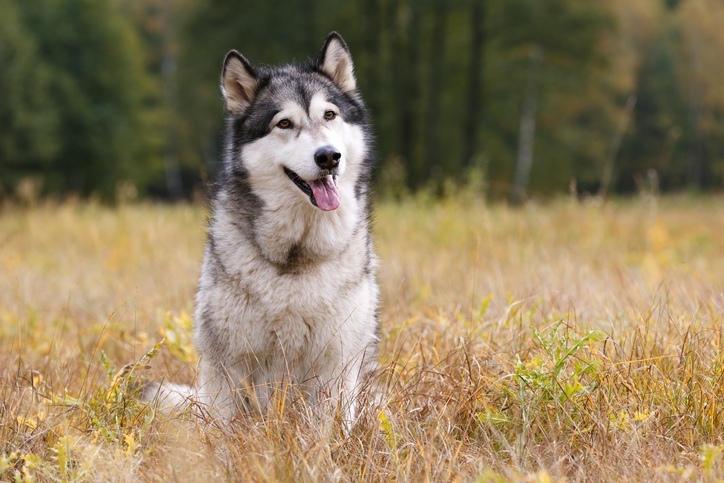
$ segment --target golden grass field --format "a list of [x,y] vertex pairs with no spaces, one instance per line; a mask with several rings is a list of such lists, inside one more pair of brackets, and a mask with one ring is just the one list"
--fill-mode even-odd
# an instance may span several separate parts
[[280,401],[264,415],[245,416],[228,426],[191,413],[162,414],[140,402],[132,389],[148,378],[193,383],[197,358],[190,335],[194,290],[203,248],[206,208],[194,205],[129,204],[112,208],[90,202],[40,203],[33,207],[5,206],[0,212],[0,481],[115,481],[122,482],[189,481],[475,481],[721,481],[724,477],[724,362],[722,330],[724,319],[724,199],[720,197],[644,197],[598,205],[560,200],[516,208],[472,200],[432,202],[421,199],[377,205],[375,227],[382,293],[380,375],[372,382],[367,405],[354,429],[346,433],[337,420],[321,422],[306,414],[303,402]]

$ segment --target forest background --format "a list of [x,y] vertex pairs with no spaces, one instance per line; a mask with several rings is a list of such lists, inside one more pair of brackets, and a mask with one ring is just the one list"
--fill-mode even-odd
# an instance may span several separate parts
[[651,0],[592,2],[577,0],[390,0],[266,2],[215,0],[0,0],[0,196],[38,194],[96,196],[106,199],[144,197],[179,199],[201,193],[218,168],[225,114],[217,82],[225,53],[234,47],[256,64],[303,62],[315,56],[326,33],[339,30],[352,50],[360,87],[373,118],[380,163],[374,177],[380,195],[394,198],[425,188],[444,195],[465,184],[496,198],[546,196],[573,190],[580,194],[631,193],[643,187],[666,191],[720,191],[724,185],[724,4],[721,0]]

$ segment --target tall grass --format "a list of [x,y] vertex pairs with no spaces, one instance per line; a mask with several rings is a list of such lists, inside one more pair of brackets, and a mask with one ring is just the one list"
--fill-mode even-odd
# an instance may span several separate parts
[[263,415],[243,417],[231,425],[220,424],[197,412],[162,414],[140,402],[134,392],[138,382],[150,377],[193,383],[197,358],[190,337],[192,300],[204,242],[205,210],[197,206],[124,205],[113,209],[91,203],[41,204],[32,208],[6,207],[0,212],[0,481],[564,481],[716,481],[724,478],[724,407],[722,337],[724,311],[724,205],[721,198],[672,198],[618,201],[600,206],[560,201],[514,209],[473,200],[433,202],[421,199],[379,204],[374,222],[382,291],[380,373],[370,384],[360,421],[346,432],[333,411],[320,421],[301,400],[280,400]]

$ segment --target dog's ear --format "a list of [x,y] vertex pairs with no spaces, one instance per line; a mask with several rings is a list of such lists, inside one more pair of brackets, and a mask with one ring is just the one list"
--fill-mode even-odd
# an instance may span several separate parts
[[222,92],[225,98],[227,110],[233,115],[239,115],[246,109],[253,100],[258,82],[258,77],[255,69],[245,57],[235,50],[231,50],[226,56],[222,73],[221,86]]
[[333,31],[326,37],[317,59],[317,68],[326,74],[345,92],[353,92],[356,88],[356,80],[354,76],[353,64],[351,56],[347,46],[343,39],[338,33]]

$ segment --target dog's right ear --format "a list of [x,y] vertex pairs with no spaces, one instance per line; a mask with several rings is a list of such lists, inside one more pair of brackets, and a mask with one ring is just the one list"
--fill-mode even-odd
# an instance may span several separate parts
[[233,115],[240,115],[249,105],[253,100],[258,82],[258,77],[255,69],[245,57],[235,50],[231,50],[226,56],[222,73],[221,89],[225,98],[227,110]]

